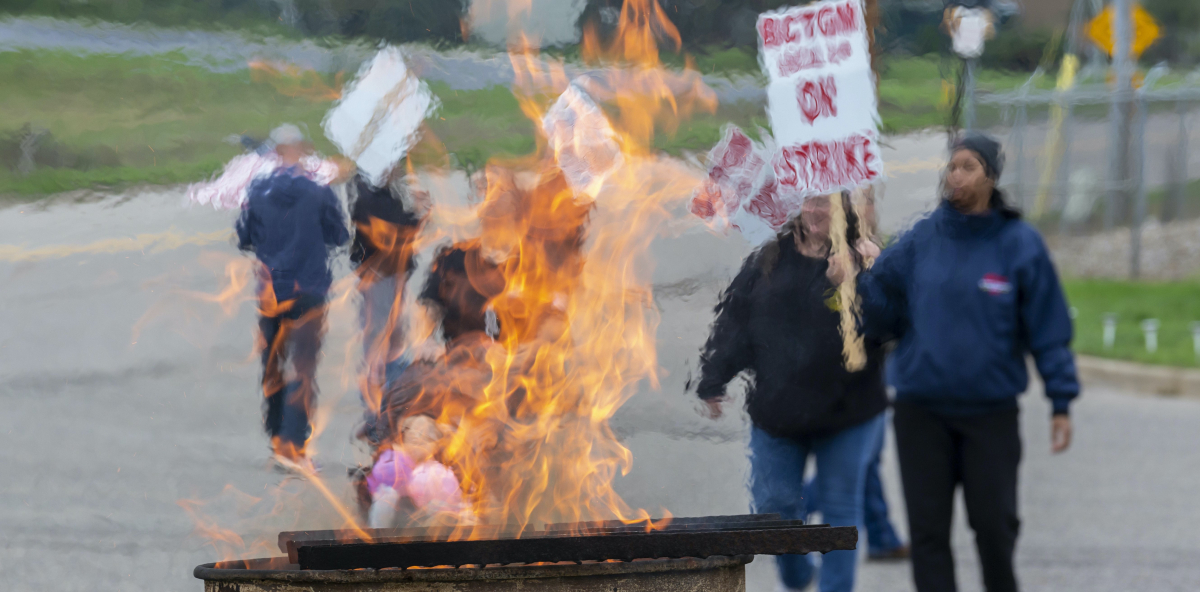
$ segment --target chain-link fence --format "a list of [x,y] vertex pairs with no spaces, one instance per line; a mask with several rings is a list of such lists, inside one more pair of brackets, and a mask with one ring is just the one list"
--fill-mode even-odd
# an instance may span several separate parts
[[1045,232],[1066,237],[1124,230],[1130,242],[1124,261],[1111,261],[1136,276],[1140,273],[1140,231],[1148,224],[1157,226],[1167,222],[1200,218],[1200,127],[1195,124],[1200,112],[1200,77],[1171,76],[1163,66],[1152,69],[1132,92],[1123,95],[1106,84],[1103,70],[1082,73],[1082,82],[1064,90],[1037,89],[1039,71],[1020,90],[978,97],[979,109],[995,109],[1007,136],[1005,143],[1009,161],[1003,183],[1008,193]]

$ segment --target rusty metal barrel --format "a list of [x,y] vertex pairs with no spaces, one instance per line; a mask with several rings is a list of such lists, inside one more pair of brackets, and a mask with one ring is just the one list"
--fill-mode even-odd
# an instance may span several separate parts
[[499,566],[476,568],[317,570],[302,570],[285,557],[199,565],[194,571],[195,577],[205,582],[205,592],[478,592],[530,590],[585,592],[745,592],[745,565],[753,560],[753,556],[641,560],[626,562],[586,562],[578,564]]

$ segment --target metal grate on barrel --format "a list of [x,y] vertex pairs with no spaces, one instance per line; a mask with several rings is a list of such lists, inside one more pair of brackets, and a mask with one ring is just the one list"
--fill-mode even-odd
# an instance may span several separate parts
[[444,531],[422,528],[367,530],[372,542],[365,542],[352,531],[296,531],[279,533],[279,545],[302,570],[343,570],[451,566],[455,567],[545,563],[676,558],[706,558],[716,556],[801,554],[856,549],[858,535],[857,528],[806,524],[798,520],[784,520],[777,514],[673,518],[664,526],[649,531],[645,522],[630,524],[617,521],[547,524],[544,530],[519,533],[500,527],[475,528],[475,537],[482,531],[487,536],[479,540],[444,540]]

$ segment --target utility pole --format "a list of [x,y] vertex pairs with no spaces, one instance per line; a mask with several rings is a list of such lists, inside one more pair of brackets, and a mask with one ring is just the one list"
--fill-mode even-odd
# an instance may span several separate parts
[[976,68],[978,58],[964,58],[965,65],[964,86],[964,126],[965,130],[969,131],[973,130],[975,122]]
[[963,128],[969,131],[975,128],[977,72],[978,60],[983,51],[985,42],[994,32],[994,16],[991,10],[992,0],[947,0],[943,26],[951,38],[953,50],[963,60],[964,70],[961,83],[963,92]]
[[1134,66],[1132,59],[1132,0],[1113,0],[1115,41],[1112,60],[1115,77],[1115,89],[1110,106],[1110,122],[1113,127],[1111,139],[1110,185],[1105,210],[1104,227],[1107,231],[1114,227],[1118,219],[1118,214],[1128,210],[1131,172],[1131,156],[1130,149],[1133,96],[1132,82]]

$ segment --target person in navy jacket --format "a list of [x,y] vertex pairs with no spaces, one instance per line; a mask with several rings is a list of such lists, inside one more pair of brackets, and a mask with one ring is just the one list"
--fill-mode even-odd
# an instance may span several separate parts
[[[938,208],[883,252],[870,270],[858,276],[866,334],[894,338],[897,344],[888,366],[889,381],[895,389],[894,424],[910,529],[913,575],[918,592],[940,592],[956,590],[950,538],[954,492],[961,483],[969,522],[974,532],[987,592],[1017,591],[1013,560],[1020,523],[1017,510],[1017,479],[1021,450],[1017,397],[1028,388],[1027,355],[1032,355],[1052,408],[1052,452],[1066,451],[1071,439],[1070,403],[1080,392],[1071,345],[1073,329],[1065,297],[1048,251],[1039,234],[1007,205],[996,185],[1004,160],[998,143],[986,135],[969,133],[956,140],[944,179],[944,198]],[[868,257],[878,252],[871,244],[860,243],[859,250]],[[830,279],[839,280],[843,271],[831,267]]]
[[[333,248],[347,244],[350,237],[340,202],[330,188],[307,178],[297,163],[310,150],[301,131],[293,125],[282,125],[270,134],[284,165],[268,177],[254,182],[236,226],[239,249],[255,253],[260,262],[260,329],[263,339],[264,426],[271,440],[276,463],[287,470],[316,470],[304,448],[311,431],[309,419],[316,403],[315,375],[324,328],[326,296],[332,282],[330,263]],[[283,377],[288,361],[294,370],[290,380]]]

